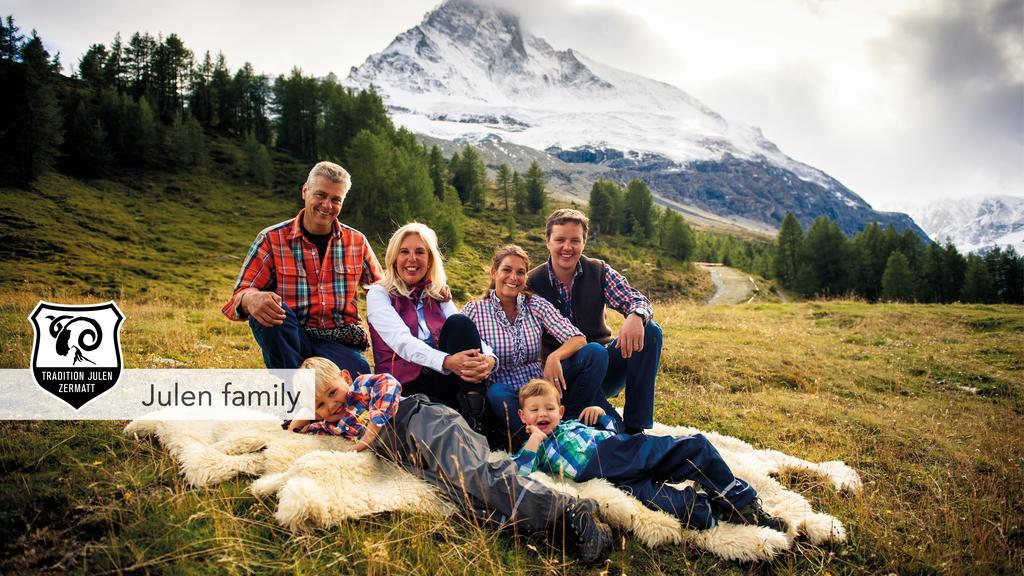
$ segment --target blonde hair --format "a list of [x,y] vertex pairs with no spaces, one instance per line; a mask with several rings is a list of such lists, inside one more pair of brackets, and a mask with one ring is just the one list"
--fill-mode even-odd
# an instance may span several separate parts
[[396,272],[396,265],[401,245],[407,236],[415,234],[420,238],[427,247],[429,258],[429,268],[425,278],[431,282],[423,291],[427,296],[438,301],[442,300],[441,292],[448,281],[444,269],[443,260],[438,247],[437,235],[429,226],[416,222],[411,222],[401,227],[393,233],[388,243],[385,255],[383,278],[376,283],[384,288],[387,292],[409,297],[411,289]]
[[532,379],[519,390],[519,400],[520,406],[524,405],[527,399],[542,396],[552,396],[556,399],[561,398],[557,387],[549,381],[544,379]]
[[310,357],[302,362],[299,369],[313,369],[315,372],[315,381],[316,395],[322,395],[334,384],[341,378],[345,380],[350,385],[352,381],[351,377],[346,370],[342,370],[332,361],[323,357]]

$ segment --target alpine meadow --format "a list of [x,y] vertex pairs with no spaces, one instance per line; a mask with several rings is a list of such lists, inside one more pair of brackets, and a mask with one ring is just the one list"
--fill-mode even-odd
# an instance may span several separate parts
[[[0,572],[15,574],[687,574],[1021,574],[1024,561],[1024,260],[1012,249],[965,255],[892,223],[866,225],[854,233],[827,217],[779,213],[779,235],[687,219],[659,202],[640,170],[625,171],[629,178],[597,178],[583,199],[535,160],[517,164],[490,158],[485,146],[460,141],[445,148],[397,125],[379,93],[293,70],[272,79],[247,64],[231,69],[226,55],[194,54],[178,36],[137,33],[92,46],[68,77],[37,32],[25,33],[9,15],[0,27],[0,152],[0,344],[0,369],[29,369],[34,332],[27,318],[39,301],[84,304],[114,300],[126,316],[121,334],[124,369],[262,368],[262,355],[246,323],[227,321],[219,309],[230,298],[243,257],[260,229],[294,216],[302,206],[300,187],[314,161],[334,159],[352,173],[353,186],[338,218],[365,233],[379,258],[392,231],[411,220],[429,224],[440,236],[452,296],[459,305],[484,293],[494,247],[514,241],[538,263],[546,258],[544,219],[553,208],[578,207],[592,218],[587,254],[607,261],[651,298],[665,338],[655,405],[656,422],[711,431],[813,462],[843,461],[862,477],[860,493],[838,493],[826,479],[809,473],[782,473],[778,481],[845,525],[846,542],[822,545],[801,538],[768,561],[728,561],[690,543],[650,548],[620,531],[607,564],[589,569],[541,539],[496,530],[462,514],[447,518],[412,512],[383,513],[295,533],[275,518],[275,498],[254,496],[248,475],[198,489],[186,481],[178,463],[158,441],[124,434],[124,421],[0,420]],[[717,287],[700,261],[739,269],[757,290],[739,302],[707,306]],[[614,332],[623,320],[608,314]]]

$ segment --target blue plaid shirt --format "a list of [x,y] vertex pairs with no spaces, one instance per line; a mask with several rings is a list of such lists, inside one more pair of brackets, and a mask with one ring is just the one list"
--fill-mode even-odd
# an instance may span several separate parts
[[588,426],[577,420],[562,421],[540,445],[537,452],[523,449],[512,457],[518,467],[518,473],[524,477],[537,470],[559,474],[574,481],[586,467],[596,451],[598,443],[616,434],[614,421],[608,415],[600,416],[598,423],[604,430]]

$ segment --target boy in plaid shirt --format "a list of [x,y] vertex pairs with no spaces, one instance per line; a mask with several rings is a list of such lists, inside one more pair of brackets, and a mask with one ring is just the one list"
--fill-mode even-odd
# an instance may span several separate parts
[[[604,478],[631,494],[650,508],[663,511],[678,517],[685,526],[700,530],[714,527],[718,521],[765,526],[785,533],[788,528],[785,521],[770,515],[762,509],[754,489],[744,481],[735,477],[717,451],[702,434],[682,437],[616,434],[613,421],[601,407],[591,406],[582,411],[579,420],[560,421],[565,409],[560,405],[557,387],[545,380],[535,379],[519,390],[520,407],[519,414],[531,437],[513,458],[519,467],[519,474],[526,476],[536,470],[553,473],[581,482],[596,478]],[[705,492],[699,493],[689,486],[679,489],[667,484],[694,480]]]
[[350,449],[354,451],[362,451],[369,447],[380,431],[397,412],[401,385],[391,374],[368,374],[359,376],[353,381],[347,370],[341,370],[332,361],[322,357],[312,357],[304,361],[299,368],[315,370],[315,413],[317,420],[312,422],[293,420],[288,428],[312,434],[326,434],[345,437],[351,439],[360,438]]

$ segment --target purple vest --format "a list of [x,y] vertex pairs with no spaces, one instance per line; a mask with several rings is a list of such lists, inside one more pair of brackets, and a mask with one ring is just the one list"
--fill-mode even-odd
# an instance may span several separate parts
[[[403,384],[416,379],[424,367],[412,363],[398,356],[377,332],[371,323],[370,330],[375,368],[375,373],[390,373]],[[432,298],[424,297],[424,317],[429,331],[436,347],[441,329],[446,319],[439,303]],[[418,317],[415,304],[408,298],[393,294],[389,294],[392,305],[414,336],[418,336]]]

